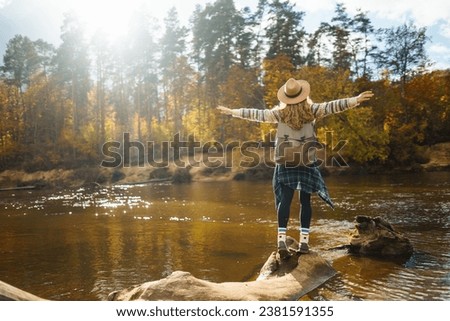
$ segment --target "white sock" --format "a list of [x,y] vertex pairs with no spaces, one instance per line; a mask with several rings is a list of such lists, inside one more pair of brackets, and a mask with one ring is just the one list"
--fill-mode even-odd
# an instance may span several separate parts
[[277,239],[278,243],[280,241],[286,242],[286,234],[287,228],[280,228],[279,226],[278,231],[278,241]]
[[308,244],[309,240],[309,228],[301,228],[300,231],[300,243],[304,243]]

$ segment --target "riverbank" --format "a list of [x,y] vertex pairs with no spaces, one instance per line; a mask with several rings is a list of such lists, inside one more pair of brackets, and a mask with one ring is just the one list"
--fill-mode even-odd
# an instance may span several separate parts
[[[163,167],[155,167],[150,165],[109,168],[98,166],[87,166],[74,169],[54,169],[46,171],[28,172],[24,170],[6,170],[0,173],[0,189],[49,188],[75,188],[83,186],[89,186],[139,184],[145,184],[154,182],[169,181],[173,183],[188,183],[194,181],[206,182],[210,181],[253,180],[271,180],[274,164],[265,157],[261,152],[255,152],[251,157],[239,155],[235,152],[227,153],[225,158],[198,155],[188,158],[182,158],[179,162],[170,161]],[[330,166],[321,168],[323,175],[351,175],[390,174],[408,172],[450,171],[450,143],[441,143],[433,146],[423,148],[423,162],[412,165],[395,167],[351,165],[347,167]]]

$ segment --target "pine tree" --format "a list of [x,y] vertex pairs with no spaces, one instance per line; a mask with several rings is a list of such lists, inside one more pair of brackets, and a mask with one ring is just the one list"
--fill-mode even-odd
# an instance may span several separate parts
[[379,29],[379,39],[383,44],[375,55],[378,66],[380,68],[389,70],[391,74],[400,78],[401,88],[403,95],[407,81],[417,74],[423,72],[426,68],[428,63],[428,59],[425,48],[428,38],[426,35],[426,27],[418,28],[411,22],[402,25],[396,28]]
[[160,67],[162,83],[163,97],[163,113],[165,117],[166,123],[173,132],[173,134],[181,132],[182,128],[182,117],[185,111],[183,109],[183,98],[189,90],[184,90],[189,87],[190,81],[185,77],[190,77],[184,73],[189,72],[190,68],[185,64],[186,60],[184,55],[186,47],[187,28],[179,26],[178,14],[174,6],[169,11],[165,20],[165,31],[160,41],[161,54],[160,55]]
[[138,140],[143,141],[144,136],[151,135],[151,122],[154,116],[159,121],[161,121],[161,114],[159,109],[158,92],[158,61],[157,57],[158,47],[156,41],[155,33],[158,29],[158,24],[156,20],[150,16],[144,7],[138,12],[136,12],[132,20],[133,24],[130,29],[129,44],[128,51],[126,57],[129,61],[127,78],[130,83],[132,94],[131,100],[134,104],[136,123],[136,135]]
[[72,126],[71,137],[65,135],[69,144],[76,143],[72,145],[72,156],[74,160],[77,158],[76,145],[83,144],[79,140],[83,127],[87,123],[88,93],[90,89],[90,78],[89,71],[90,63],[88,49],[84,39],[84,31],[77,17],[72,13],[67,13],[64,18],[61,37],[62,41],[61,45],[57,49],[55,59],[57,81],[63,90],[67,95],[66,99],[70,100],[65,106],[66,109],[72,108],[71,117],[70,121]]
[[246,68],[251,68],[259,65],[260,61],[260,58],[257,51],[257,44],[256,35],[253,30],[257,23],[254,19],[254,15],[249,11],[251,10],[247,7],[242,10],[242,12],[235,17],[236,34],[235,49],[236,61],[241,67]]
[[369,18],[365,12],[358,10],[357,15],[351,20],[351,26],[353,35],[350,40],[350,44],[352,57],[353,72],[356,77],[363,77],[369,80],[372,73],[372,71],[369,65],[369,60],[371,56],[376,48],[372,40],[374,33],[374,29]]
[[327,23],[322,22],[319,27],[314,33],[310,35],[308,41],[307,46],[309,50],[306,58],[306,62],[308,66],[329,66],[331,63],[331,57],[329,48],[328,40],[328,36],[330,25]]
[[16,124],[13,136],[19,145],[23,144],[34,143],[36,140],[36,130],[41,110],[45,108],[45,102],[36,105],[33,101],[28,101],[26,93],[29,88],[32,87],[34,81],[40,83],[39,76],[47,76],[47,71],[50,66],[50,62],[54,51],[53,47],[40,39],[34,42],[27,37],[21,35],[17,35],[8,42],[6,51],[4,55],[4,65],[1,69],[6,77],[6,82],[11,86],[8,92],[10,104],[13,109]]
[[268,50],[265,58],[272,59],[279,55],[283,55],[291,58],[293,64],[297,67],[303,65],[305,61],[305,57],[303,55],[303,49],[306,33],[302,25],[301,24],[304,16],[304,12],[298,11],[295,10],[295,5],[291,4],[289,0],[285,1],[275,0],[269,3],[268,21],[269,23],[265,35],[268,40]]
[[217,91],[219,87],[227,78],[228,73],[231,67],[236,64],[247,64],[246,59],[249,55],[251,51],[251,38],[246,29],[248,25],[246,20],[241,13],[236,10],[233,0],[218,0],[212,4],[207,4],[203,10],[198,6],[193,17],[193,41],[194,59],[197,64],[198,70],[200,74],[200,85],[205,85],[205,89],[204,97],[206,106],[216,107],[218,103]]
[[99,149],[106,142],[106,116],[107,94],[107,82],[110,70],[110,63],[111,59],[110,55],[111,51],[107,42],[104,34],[100,32],[94,35],[91,46],[93,53],[95,65],[95,79],[96,83],[95,88],[95,125],[94,125],[96,137],[96,143]]
[[34,43],[27,36],[17,35],[9,41],[3,58],[4,63],[2,70],[5,74],[9,83],[13,85],[22,93],[30,83],[32,75],[38,68],[39,60]]
[[332,19],[329,31],[333,38],[332,67],[335,69],[347,70],[350,69],[351,63],[351,54],[348,49],[350,37],[350,32],[351,19],[348,15],[345,6],[341,3],[337,3],[335,11],[335,15]]

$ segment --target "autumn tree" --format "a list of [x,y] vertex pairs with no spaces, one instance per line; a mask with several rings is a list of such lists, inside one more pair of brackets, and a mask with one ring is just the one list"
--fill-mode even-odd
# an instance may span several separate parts
[[450,73],[447,71],[435,71],[433,72],[424,74],[411,79],[406,86],[406,99],[411,108],[415,136],[413,142],[420,145],[431,145],[436,143],[448,141],[450,138],[449,118],[450,112]]
[[16,136],[18,135],[17,130],[17,117],[15,114],[14,105],[14,100],[9,99],[12,97],[16,97],[15,95],[11,96],[12,86],[7,84],[4,80],[0,80],[0,113],[2,116],[0,119],[0,169],[6,169],[10,162],[17,160],[18,153],[20,152]]
[[[332,147],[339,144],[339,142],[345,142],[341,153],[345,160],[356,162],[361,164],[371,162],[384,162],[387,158],[389,154],[388,143],[389,145],[389,138],[383,127],[383,119],[377,118],[377,113],[371,102],[369,106],[360,107],[341,113],[331,115],[317,121],[318,132],[320,141],[326,144],[330,155],[332,155]],[[322,67],[305,67],[297,72],[310,82],[311,88],[311,99],[315,102],[319,103],[347,97],[352,97],[359,93],[357,86],[352,80],[349,70],[343,72]]]
[[[255,69],[244,68],[239,65],[235,65],[229,71],[227,79],[220,87],[221,97],[220,104],[232,108],[264,108],[265,106],[262,97],[262,90],[257,80],[258,75]],[[218,115],[220,125],[217,132],[217,136],[220,141],[233,140],[239,139],[244,140],[256,139],[260,138],[259,124],[253,122],[248,123],[244,126],[236,125],[236,120],[239,124],[240,120],[233,119],[223,115]]]
[[263,74],[264,96],[264,101],[266,105],[270,108],[277,106],[279,102],[277,98],[277,93],[279,88],[290,78],[294,76],[296,69],[292,62],[290,58],[284,55],[280,55],[275,58],[271,59],[265,59],[263,62]]

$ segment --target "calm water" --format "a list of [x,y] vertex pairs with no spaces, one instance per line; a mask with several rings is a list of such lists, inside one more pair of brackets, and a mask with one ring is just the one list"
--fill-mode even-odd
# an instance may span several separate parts
[[[221,182],[180,185],[162,184],[158,185],[110,187],[95,191],[79,190],[0,192],[0,279],[44,298],[56,300],[104,300],[111,291],[162,278],[177,270],[189,271],[196,277],[218,282],[253,280],[261,266],[275,248],[276,220],[270,181],[257,182]],[[450,173],[428,173],[390,176],[340,177],[327,177],[326,181],[337,208],[334,212],[315,196],[313,200],[312,247],[332,262],[339,275],[324,286],[310,295],[310,299],[413,300],[450,300]],[[395,262],[350,256],[340,251],[328,251],[333,247],[347,243],[348,234],[353,227],[353,217],[359,214],[381,215],[412,240],[416,251],[408,262]],[[289,235],[298,238],[298,204],[293,204]]]

